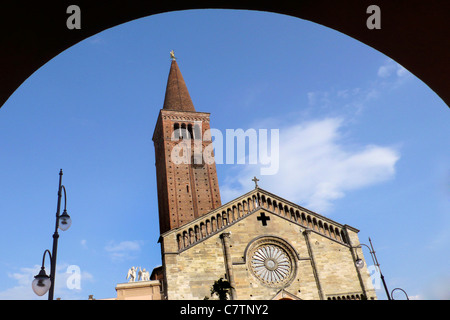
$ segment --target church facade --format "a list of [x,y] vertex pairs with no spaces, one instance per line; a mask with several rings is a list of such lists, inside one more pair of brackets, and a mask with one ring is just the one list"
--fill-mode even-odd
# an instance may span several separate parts
[[328,300],[343,299],[377,299],[367,267],[359,268],[354,264],[358,258],[364,259],[360,246],[357,229],[348,225],[339,223],[284,199],[259,187],[255,178],[255,189],[225,204],[221,203],[215,162],[200,157],[193,151],[197,148],[206,149],[211,148],[211,158],[213,158],[211,137],[208,137],[210,114],[196,111],[173,53],[167,84],[164,104],[158,116],[153,137],[155,149],[158,197],[162,267],[154,270],[161,284],[161,299],[198,299],[211,298],[210,290],[213,283],[221,278],[225,279],[231,284],[230,299],[253,299],[257,300],[280,299]]

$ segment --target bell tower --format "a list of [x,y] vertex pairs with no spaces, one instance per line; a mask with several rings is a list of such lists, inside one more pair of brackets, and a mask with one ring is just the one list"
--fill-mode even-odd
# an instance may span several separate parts
[[163,107],[159,113],[153,136],[155,151],[155,158],[160,228],[160,233],[179,227],[207,213],[221,205],[220,194],[210,132],[210,114],[196,111],[172,50],[171,55],[172,60],[168,78]]

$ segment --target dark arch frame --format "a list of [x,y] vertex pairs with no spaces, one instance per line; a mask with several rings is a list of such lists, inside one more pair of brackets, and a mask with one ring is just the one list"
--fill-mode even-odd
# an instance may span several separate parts
[[[267,1],[229,0],[225,1],[191,0],[180,2],[160,1],[162,2],[129,0],[125,1],[110,0],[106,1],[30,1],[17,0],[1,2],[0,7],[0,37],[2,45],[0,52],[0,108],[16,89],[34,72],[58,54],[79,42],[95,34],[107,29],[132,20],[159,13],[189,9],[246,9],[284,14],[311,21],[339,31],[370,46],[397,61],[425,83],[450,106],[450,49],[449,24],[450,0],[413,0],[403,1],[381,0],[348,0],[344,1],[328,0],[289,0]],[[381,29],[369,30],[366,26],[366,21],[369,15],[365,12],[370,5],[378,5],[381,9]],[[81,29],[69,30],[66,26],[66,21],[69,16],[66,11],[71,4],[77,4],[81,10]]]

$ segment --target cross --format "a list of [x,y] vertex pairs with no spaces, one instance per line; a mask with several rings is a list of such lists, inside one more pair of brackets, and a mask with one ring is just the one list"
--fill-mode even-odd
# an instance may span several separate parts
[[260,180],[256,178],[256,176],[251,180],[254,181],[255,185],[255,188],[258,188],[258,183],[256,183]]
[[262,211],[259,217],[257,217],[258,222],[259,221],[261,221],[263,226],[267,226],[267,221],[271,219],[270,218],[269,216],[265,216],[265,213],[263,212]]

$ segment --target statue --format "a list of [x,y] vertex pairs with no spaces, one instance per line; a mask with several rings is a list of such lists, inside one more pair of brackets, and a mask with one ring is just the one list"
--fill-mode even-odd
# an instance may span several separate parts
[[139,268],[138,277],[139,281],[149,281],[150,279],[150,275],[148,271],[146,271],[145,267],[142,271],[140,266]]
[[[129,282],[144,281],[149,281],[150,279],[150,275],[149,271],[146,271],[146,269],[141,269],[141,267],[135,267],[133,266],[128,270],[127,279],[129,279]],[[136,277],[136,273],[138,273],[137,276],[139,277]],[[139,268],[139,272],[138,270]]]
[[132,268],[128,270],[127,279],[130,278],[129,281],[129,282],[133,282],[136,281],[136,270],[138,269],[133,267],[135,266],[131,267]]
[[170,56],[172,60],[176,60],[173,49],[171,52],[170,50]]

